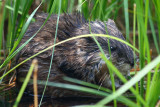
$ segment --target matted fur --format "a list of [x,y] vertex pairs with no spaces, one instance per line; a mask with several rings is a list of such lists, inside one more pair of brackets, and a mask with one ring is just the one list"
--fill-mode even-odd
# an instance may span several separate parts
[[[109,88],[111,88],[111,82],[109,74],[106,65],[99,55],[100,51],[98,47],[92,37],[86,38],[81,38],[74,40],[68,42],[55,47],[54,59],[53,62],[50,76],[48,81],[55,82],[67,83],[61,78],[66,76],[92,83]],[[103,49],[108,59],[112,58],[112,62],[120,71],[125,77],[129,74],[129,71],[133,65],[134,60],[133,59],[133,53],[131,49],[126,45],[122,43],[115,40],[110,39],[111,55],[109,55],[108,44],[108,39],[103,37],[95,37],[98,41]],[[45,25],[41,30],[22,50],[19,54],[17,59],[17,63],[18,63],[38,52],[52,45],[53,45],[56,28],[57,19],[57,15],[52,15],[49,19]],[[64,14],[60,15],[57,38],[56,42],[57,42],[79,35],[90,34],[89,26],[89,22],[84,19],[82,15],[78,14]],[[122,34],[118,29],[115,24],[113,20],[109,19],[105,22],[98,21],[90,22],[91,30],[92,34],[108,34],[119,38],[125,40]],[[47,78],[52,53],[52,49],[51,49],[37,56],[38,62],[38,80],[46,80]],[[31,24],[28,29],[22,40],[20,45],[30,38],[40,27],[43,23],[47,17],[47,14],[43,13],[36,16],[36,22]],[[47,86],[46,90],[45,95],[53,97],[60,97],[76,95],[79,96],[78,92],[74,92],[62,89]],[[21,86],[21,82],[18,80],[22,77],[25,78],[31,63],[31,60],[21,65],[17,70],[17,86]],[[32,84],[28,84],[26,91],[33,93],[33,88]],[[44,86],[40,85],[38,87],[38,94],[42,94]],[[115,76],[116,86],[117,88],[120,87],[120,80]]]

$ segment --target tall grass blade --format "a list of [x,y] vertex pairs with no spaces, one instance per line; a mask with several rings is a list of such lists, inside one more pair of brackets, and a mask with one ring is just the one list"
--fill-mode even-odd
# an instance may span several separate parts
[[[144,25],[143,12],[144,14],[143,9],[143,2],[138,0],[136,0],[136,4],[137,8],[136,10],[138,11],[136,12],[140,14],[137,14],[138,31],[139,35],[138,37],[139,45],[140,55],[139,53],[140,61],[140,69],[142,69],[145,65],[145,56],[146,52],[145,54],[146,50],[146,44],[144,39],[145,39],[146,34],[145,30],[146,31],[144,28],[146,27]],[[143,98],[144,96],[144,78],[142,78],[140,82],[140,93]]]
[[84,16],[85,17],[89,17],[89,10],[88,5],[89,7],[89,2],[86,1],[88,0],[83,0],[82,4],[79,5],[79,9],[80,7]]
[[[148,20],[149,6],[149,0],[146,0],[145,3],[145,34],[146,32],[145,40],[146,46],[147,56],[147,60],[149,64],[151,60],[150,52],[150,49],[148,40],[147,33],[146,33],[148,29],[147,30],[148,24]],[[146,93],[146,99],[147,99],[149,92],[151,77],[151,73],[150,71],[147,75],[147,80]]]
[[[49,78],[52,67],[53,58],[55,47],[53,47],[52,55],[51,58],[49,70],[46,83],[44,88],[42,96],[40,102],[39,107],[40,107],[42,102],[43,98],[47,85]],[[57,20],[56,29],[54,41],[54,44],[56,44],[56,40],[57,36],[58,26],[60,13],[62,1],[60,0],[59,1],[59,10]],[[50,13],[51,15],[54,9],[53,5],[54,6],[52,3],[52,7]],[[57,0],[57,1],[58,1],[59,0]]]
[[160,54],[160,47],[159,49],[160,44],[158,44],[158,40],[157,39],[155,30],[154,25],[152,19],[152,17],[150,9],[149,10],[149,15],[148,13],[149,17],[149,21],[151,29],[154,42],[155,46],[156,49],[158,54]]
[[33,60],[30,68],[24,81],[19,93],[13,106],[13,107],[17,107],[21,99],[26,88],[31,76],[35,66],[37,66],[37,60]]
[[[112,91],[106,88],[103,87],[100,87],[100,86],[93,84],[87,82],[81,81],[80,80],[74,79],[68,77],[64,77],[64,80],[68,81],[73,83],[80,84],[80,85],[83,85],[86,86],[90,88],[90,87],[98,90],[96,90],[101,92],[101,91],[105,91],[106,93],[111,93]],[[125,99],[125,97],[124,96],[119,96],[119,98],[117,98],[118,101],[122,102],[121,100],[123,100],[123,99],[126,100],[127,102],[129,101],[130,102],[131,101],[131,103],[135,103],[128,99],[128,98]],[[127,105],[130,104],[129,102]],[[124,101],[123,102],[125,104]],[[101,90],[101,91],[100,90]],[[109,95],[109,94],[108,94]],[[124,97],[124,98],[123,97]],[[128,101],[127,101],[128,100]],[[135,104],[134,104],[135,105]],[[131,105],[130,106],[131,106]]]
[[70,0],[69,3],[69,5],[68,12],[71,13],[73,12],[73,9],[75,0]]
[[[12,26],[11,39],[10,38],[11,42],[11,49],[13,46],[14,42],[16,38],[15,36],[16,22],[18,20],[16,20],[18,16],[18,11],[20,6],[21,0],[15,0],[14,2],[14,6],[13,15]],[[12,13],[11,12],[11,14],[12,14]]]
[[[135,36],[136,28],[136,4],[134,4],[134,9],[133,13],[134,11],[133,22],[133,46],[136,47],[136,34]],[[136,84],[136,90],[139,95],[139,87],[137,82]],[[136,63],[135,54],[136,54],[135,51],[136,50],[132,50],[134,51],[134,64]],[[136,97],[137,103],[140,107],[140,102],[138,98]],[[134,69],[136,69],[136,64],[134,67]],[[136,73],[134,74],[137,74],[137,71],[135,71]]]
[[160,45],[160,13],[159,15],[160,11],[160,1],[158,0],[152,0],[153,3],[155,8],[156,18],[158,20],[156,20],[158,28],[159,38],[159,47]]
[[55,0],[50,0],[48,4],[49,5],[47,11],[49,13],[50,13],[52,5],[53,5],[54,1]]
[[94,20],[96,18],[95,14],[96,15],[95,11],[96,13],[96,8],[98,4],[98,1],[100,0],[96,0],[96,2],[94,1],[95,2],[94,5],[94,6],[90,14],[90,18]]
[[[6,15],[6,10],[5,6],[6,4],[4,0],[1,4],[0,9],[0,51],[2,50],[3,42],[4,36],[3,38],[4,34],[3,36],[4,32],[4,28],[3,30],[4,26],[4,23]],[[0,58],[1,58],[1,52],[0,53]],[[0,59],[0,63],[1,63],[1,59]]]
[[94,88],[98,90],[104,91],[108,93],[109,93],[113,92],[109,89],[105,88],[101,86],[101,87],[98,85],[90,83],[76,79],[68,77],[64,77],[63,79],[70,82],[78,84],[87,86],[88,87]]
[[159,88],[160,90],[160,71],[158,71],[160,67],[160,63],[159,66],[158,64],[155,70],[154,75],[152,80],[151,85],[149,92],[150,92],[148,95],[147,100],[147,104],[148,102],[149,107],[156,107],[156,104],[159,99],[160,93]]
[[16,41],[20,41],[22,37],[19,37],[19,34],[22,28],[22,24],[23,26],[26,18],[27,18],[27,14],[33,2],[33,0],[28,0],[23,3],[25,4],[22,10],[22,15],[19,21],[18,20],[18,25],[16,29],[16,33],[15,34],[16,38],[20,39]]
[[[99,91],[94,89],[81,86],[74,85],[61,83],[50,82],[49,81],[47,85],[49,86],[62,88],[69,89],[73,90],[80,91],[93,94],[101,96],[108,96],[109,94],[102,91]],[[123,96],[119,96],[118,101],[123,102],[123,103],[132,107],[137,107],[137,105],[135,103],[128,99]],[[45,85],[45,84],[47,82],[43,81],[38,80],[38,84]],[[31,80],[30,83],[33,83]]]
[[125,25],[126,31],[126,41],[130,42],[129,41],[129,20],[128,7],[128,0],[124,0],[124,7],[125,19],[125,23],[126,27]]

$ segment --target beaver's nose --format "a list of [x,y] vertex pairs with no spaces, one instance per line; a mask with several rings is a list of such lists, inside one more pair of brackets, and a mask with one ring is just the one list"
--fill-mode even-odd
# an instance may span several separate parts
[[134,65],[134,60],[130,62],[130,64],[133,68]]
[[135,53],[134,58],[131,62],[130,60],[130,65],[133,67],[135,63],[139,62],[139,58]]

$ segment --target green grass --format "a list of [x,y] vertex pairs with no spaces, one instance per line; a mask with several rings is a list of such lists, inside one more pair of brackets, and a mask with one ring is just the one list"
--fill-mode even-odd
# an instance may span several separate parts
[[[92,84],[69,78],[64,78],[68,81],[80,84],[87,86],[85,87],[67,84],[57,83],[48,82],[47,85],[76,90],[82,91],[106,97],[95,105],[101,105],[107,104],[112,101],[114,101],[114,107],[118,107],[118,102],[124,103],[122,104],[132,107],[138,106],[139,107],[155,107],[159,99],[160,93],[159,91],[160,87],[160,47],[160,1],[156,0],[145,0],[145,3],[141,0],[130,1],[128,0],[111,0],[110,2],[106,0],[50,0],[48,3],[44,0],[31,12],[32,5],[35,4],[34,0],[24,0],[23,2],[20,0],[11,1],[9,0],[4,1],[0,1],[0,85],[5,82],[5,77],[7,77],[14,72],[17,67],[41,53],[49,49],[53,48],[53,55],[54,53],[54,47],[63,43],[71,40],[76,39],[83,37],[88,37],[101,36],[106,37],[111,39],[115,39],[126,44],[130,46],[139,57],[139,65],[140,71],[136,74],[128,81],[124,77],[115,67],[111,62],[107,60],[101,47],[95,38],[94,39],[102,53],[101,56],[102,58],[110,68],[110,74],[115,73],[125,84],[116,91],[113,83],[113,90],[109,90],[102,87],[99,90],[99,86]],[[127,42],[121,40],[117,38],[107,35],[91,35],[93,34],[86,35],[82,35],[54,44],[56,45],[51,46],[28,58],[22,62],[14,66],[15,61],[15,57],[22,48],[35,36],[45,24],[51,15],[52,14],[61,14],[65,12],[72,13],[78,10],[85,16],[85,18],[91,21],[98,20],[105,21],[109,18],[114,19],[119,28],[124,32]],[[24,44],[18,48],[17,47],[26,31],[30,23],[35,21],[33,17],[36,13],[38,9],[45,12],[49,13],[49,15],[44,23],[38,31],[28,40]],[[129,97],[122,95],[129,89],[134,96],[134,100]],[[46,81],[40,81],[38,84],[46,85]],[[14,103],[17,105],[21,98],[17,96],[18,100]],[[154,54],[150,55],[150,49],[154,50]],[[22,96],[24,92],[20,91],[20,96]],[[130,32],[133,32],[133,37],[130,36]],[[11,62],[12,68],[8,68]],[[0,92],[5,93],[4,91],[0,89]],[[140,81],[140,86],[138,86],[138,81]],[[58,27],[58,18],[57,20],[57,29]],[[149,72],[154,69],[153,73]],[[28,80],[23,83],[27,84]],[[152,32],[149,36],[148,32]],[[153,39],[153,43],[149,42]],[[136,84],[136,88],[132,87]],[[156,58],[153,61],[152,57]],[[53,58],[52,56],[51,61],[52,63]],[[138,35],[135,35],[137,31]],[[129,42],[134,43],[130,44]],[[33,68],[33,65],[30,66]],[[111,79],[114,81],[114,78]],[[125,29],[124,31],[123,26]],[[121,23],[121,25],[118,24]],[[4,51],[4,53],[1,52]]]
[[32,62],[31,66],[26,77],[24,81],[25,81],[22,86],[17,97],[15,102],[13,106],[13,107],[17,107],[22,97],[24,92],[31,77],[33,71],[36,65],[37,66],[38,66],[38,62],[35,58]]

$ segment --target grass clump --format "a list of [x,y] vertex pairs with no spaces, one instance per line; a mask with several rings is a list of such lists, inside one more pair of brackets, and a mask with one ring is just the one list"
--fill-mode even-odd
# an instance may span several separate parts
[[[54,83],[48,82],[47,85],[76,90],[82,91],[106,97],[104,99],[97,103],[97,105],[103,105],[107,104],[112,101],[114,101],[114,107],[117,107],[117,101],[129,106],[136,107],[134,106],[143,107],[155,107],[159,99],[160,94],[158,90],[160,89],[160,84],[159,86],[160,78],[160,39],[160,2],[157,0],[148,1],[150,0],[143,1],[137,0],[133,1],[111,0],[110,1],[104,0],[62,0],[64,1],[54,0],[46,1],[44,0],[38,4],[32,0],[16,0],[14,1],[7,0],[3,1],[0,1],[0,86],[3,86],[0,90],[1,93],[6,93],[5,89],[4,82],[6,85],[10,84],[9,80],[15,76],[15,69],[23,63],[33,58],[39,54],[49,49],[53,48],[53,55],[54,53],[54,47],[65,42],[75,39],[83,37],[87,37],[92,36],[92,34],[86,35],[82,35],[68,39],[53,45],[28,58],[22,62],[14,66],[15,61],[15,57],[22,48],[27,45],[30,40],[36,36],[36,35],[45,24],[51,15],[52,14],[61,14],[65,12],[72,13],[78,10],[89,20],[100,20],[105,21],[109,18],[114,19],[121,30],[126,36],[127,42],[123,41],[119,39],[108,35],[104,35],[98,34],[94,36],[101,36],[106,37],[111,39],[115,39],[126,44],[133,48],[134,52],[138,54],[139,58],[139,67],[140,71],[134,71],[134,75],[129,81],[125,80],[124,76],[105,58],[104,53],[97,41],[95,40],[101,51],[101,56],[103,60],[105,60],[106,64],[110,66],[111,71],[117,75],[125,84],[119,89],[112,92],[111,90],[105,91],[108,90],[102,87],[98,91],[98,86],[69,78],[65,78],[67,81],[74,82],[88,86],[89,88],[77,86],[66,84]],[[43,11],[49,13],[49,14],[46,20],[39,30],[28,40],[24,44],[18,48],[18,45],[23,37],[30,23],[35,21],[33,17],[39,11]],[[128,90],[131,90],[131,92],[134,96],[134,100],[129,98],[131,97],[122,95]],[[40,81],[37,83],[45,85],[45,81]],[[25,85],[29,81],[24,81]],[[136,89],[132,87],[136,84]],[[57,29],[58,27],[58,19],[57,21]],[[151,49],[153,50],[151,55]],[[16,101],[15,104],[19,104]],[[33,68],[33,65],[30,67]],[[140,82],[140,87],[139,84],[139,80]]]

